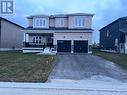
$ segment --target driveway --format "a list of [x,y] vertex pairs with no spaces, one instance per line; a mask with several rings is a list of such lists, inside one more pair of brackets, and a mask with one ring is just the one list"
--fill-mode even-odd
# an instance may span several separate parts
[[58,55],[59,61],[54,68],[53,71],[50,76],[50,79],[65,79],[82,80],[86,79],[105,80],[115,80],[126,81],[127,79],[127,70],[126,70],[122,68],[116,64],[99,57],[94,55]]

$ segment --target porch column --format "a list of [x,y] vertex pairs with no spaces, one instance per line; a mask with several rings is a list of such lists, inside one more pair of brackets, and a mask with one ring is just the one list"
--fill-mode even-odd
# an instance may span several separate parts
[[24,37],[23,41],[25,42],[29,42],[29,34],[24,33]]
[[75,41],[71,40],[71,53],[74,53],[74,42]]
[[26,33],[24,31],[23,38],[23,47],[27,46],[26,45]]
[[23,42],[26,42],[26,33],[24,33]]
[[23,46],[26,47],[28,45],[25,43],[29,42],[28,39],[28,34],[24,33],[23,42]]
[[29,34],[26,34],[26,42],[29,42]]
[[125,54],[127,54],[127,33],[125,36]]
[[54,50],[57,51],[57,40],[53,35],[53,40]]

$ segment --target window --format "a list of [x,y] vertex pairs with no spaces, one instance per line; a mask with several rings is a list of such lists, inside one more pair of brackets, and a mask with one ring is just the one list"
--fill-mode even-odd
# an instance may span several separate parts
[[38,37],[36,35],[36,43],[38,43]]
[[39,43],[41,43],[41,38],[43,37],[39,37]]
[[35,37],[33,37],[33,43],[35,43]]
[[33,36],[32,39],[33,43],[39,44],[42,43],[42,37],[40,36]]
[[37,26],[39,26],[39,22],[38,18],[36,22]]
[[121,49],[123,49],[123,45],[121,43]]
[[106,31],[106,36],[109,37],[109,30]]
[[43,25],[43,23],[41,19],[40,21],[40,25],[38,23],[38,26],[41,26]]
[[115,41],[115,46],[118,46],[118,38],[116,38]]
[[60,18],[60,26],[63,27],[64,27],[64,18]]
[[85,25],[85,18],[83,17],[76,17],[75,20],[75,26],[78,27],[84,27]]
[[39,27],[41,28],[46,27],[46,18],[36,18],[34,21],[34,27],[40,28]]

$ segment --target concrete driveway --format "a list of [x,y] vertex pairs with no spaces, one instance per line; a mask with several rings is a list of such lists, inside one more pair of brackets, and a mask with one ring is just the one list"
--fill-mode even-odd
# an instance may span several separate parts
[[86,79],[99,80],[105,80],[110,81],[108,80],[112,81],[116,80],[125,81],[127,80],[127,70],[126,70],[122,68],[116,64],[99,57],[94,55],[58,55],[59,59],[59,61],[54,68],[53,71],[50,76],[50,79],[65,79],[82,80]]

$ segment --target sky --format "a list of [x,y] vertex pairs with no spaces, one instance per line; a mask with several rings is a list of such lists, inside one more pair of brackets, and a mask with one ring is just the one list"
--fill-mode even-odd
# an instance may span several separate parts
[[92,28],[94,29],[93,34],[93,42],[99,43],[99,29],[100,29],[106,25],[119,18],[125,16],[127,16],[127,0],[14,0],[15,2],[15,12],[13,16],[2,16],[12,21],[25,27],[27,27],[27,21],[26,17],[31,16],[29,15],[46,14],[51,15],[55,14],[59,14],[64,13],[62,14],[71,13],[90,13],[94,14],[93,20],[92,23]]

